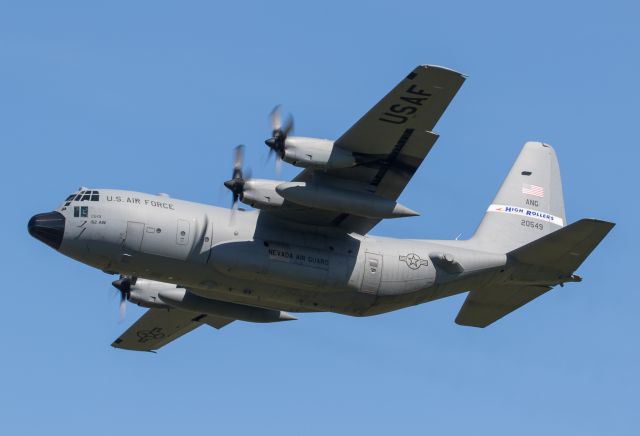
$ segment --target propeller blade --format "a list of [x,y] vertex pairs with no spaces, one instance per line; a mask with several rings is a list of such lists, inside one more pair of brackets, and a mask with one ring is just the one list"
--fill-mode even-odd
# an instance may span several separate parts
[[274,151],[270,146],[269,149],[267,156],[264,159],[264,164],[268,163],[271,159],[274,153]]
[[276,158],[275,165],[275,169],[276,175],[279,177],[281,175],[282,171],[282,159],[278,156]]
[[126,312],[126,302],[128,299],[130,294],[131,286],[136,284],[137,277],[129,277],[120,275],[119,279],[112,282],[112,285],[120,292],[119,315],[119,322],[123,320]]
[[251,177],[250,171],[247,172],[247,177],[244,176],[242,168],[244,161],[244,145],[238,145],[235,149],[233,167],[232,178],[224,182],[224,186],[232,192],[232,208],[236,206],[238,201],[242,199],[245,184]]
[[124,320],[126,313],[126,297],[122,293],[121,296],[119,307],[118,321],[120,322]]
[[292,132],[294,127],[294,123],[293,116],[289,115],[287,122],[285,126],[282,130],[284,138],[285,138]]
[[272,137],[266,140],[265,139],[265,144],[270,148],[268,158],[275,154],[276,158],[276,173],[279,175],[281,171],[282,160],[285,155],[286,140],[289,134],[293,131],[294,125],[293,117],[289,115],[284,126],[282,124],[281,106],[277,105],[272,111],[270,115],[272,131]]
[[238,204],[237,200],[235,200],[232,205],[230,212],[229,223],[229,225],[234,225],[235,223],[235,215],[238,208]]
[[232,179],[242,179],[242,169],[244,161],[244,145],[241,144],[235,147],[235,150],[233,168]]
[[276,105],[270,114],[272,133],[275,138],[277,132],[281,130],[281,105]]

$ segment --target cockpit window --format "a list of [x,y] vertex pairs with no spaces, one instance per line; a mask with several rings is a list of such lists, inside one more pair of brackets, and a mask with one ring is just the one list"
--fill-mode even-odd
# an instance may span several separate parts
[[[62,210],[66,210],[66,208],[70,206],[72,202],[85,201],[90,201],[95,202],[99,201],[99,191],[95,190],[85,190],[69,195],[66,199]],[[74,216],[87,217],[87,207],[77,208],[79,207],[74,207]]]
[[82,191],[78,193],[70,195],[64,202],[79,201],[99,201],[99,191],[95,190],[85,190],[87,191]]
[[74,217],[84,217],[84,218],[88,217],[88,206],[74,206]]
[[66,199],[64,205],[65,208],[69,206],[76,196],[75,192],[74,194],[69,195]]

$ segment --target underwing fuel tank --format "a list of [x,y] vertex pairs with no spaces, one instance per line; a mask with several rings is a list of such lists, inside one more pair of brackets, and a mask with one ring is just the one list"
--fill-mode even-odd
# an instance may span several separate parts
[[276,192],[286,200],[303,206],[345,213],[371,218],[399,218],[419,215],[420,214],[392,200],[370,193],[320,185],[308,184],[304,182],[288,182],[277,185]]
[[184,310],[251,322],[262,323],[296,320],[296,318],[286,312],[214,300],[201,297],[182,288],[175,288],[168,290],[163,290],[159,292],[158,296],[162,302],[173,307]]

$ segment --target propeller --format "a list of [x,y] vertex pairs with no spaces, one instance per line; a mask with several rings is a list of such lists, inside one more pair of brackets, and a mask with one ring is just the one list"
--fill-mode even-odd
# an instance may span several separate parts
[[126,302],[130,296],[131,286],[136,284],[137,278],[136,276],[131,277],[120,275],[119,279],[112,282],[112,284],[120,293],[119,316],[119,320],[122,320],[124,318],[126,311]]
[[294,123],[293,118],[290,114],[284,126],[282,124],[281,106],[277,105],[270,114],[270,118],[272,130],[272,137],[266,140],[265,143],[269,148],[269,158],[275,153],[276,155],[276,170],[278,170],[280,166],[280,161],[284,158],[285,148],[285,142],[290,133],[293,131]]
[[243,174],[244,150],[244,145],[238,145],[235,149],[234,163],[233,167],[232,178],[229,180],[224,182],[224,186],[228,188],[232,194],[231,222],[238,207],[238,200],[242,200],[245,186],[245,183],[251,179],[251,176],[248,170],[246,178]]
[[238,200],[242,198],[244,187],[246,180],[243,175],[242,169],[244,158],[244,145],[238,145],[235,149],[234,163],[233,167],[232,178],[224,182],[224,186],[230,190],[232,194],[232,208],[236,209]]

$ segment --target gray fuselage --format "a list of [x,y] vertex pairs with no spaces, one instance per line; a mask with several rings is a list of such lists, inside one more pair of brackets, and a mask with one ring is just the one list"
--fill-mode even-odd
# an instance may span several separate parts
[[155,195],[127,191],[102,189],[97,197],[68,201],[56,210],[64,216],[64,234],[58,249],[63,254],[109,273],[119,273],[179,285],[208,298],[288,311],[327,311],[359,316],[373,315],[464,292],[471,285],[486,285],[505,264],[507,256],[474,250],[464,241],[403,240],[345,233],[333,228],[310,226],[283,221],[261,211],[236,211]]

